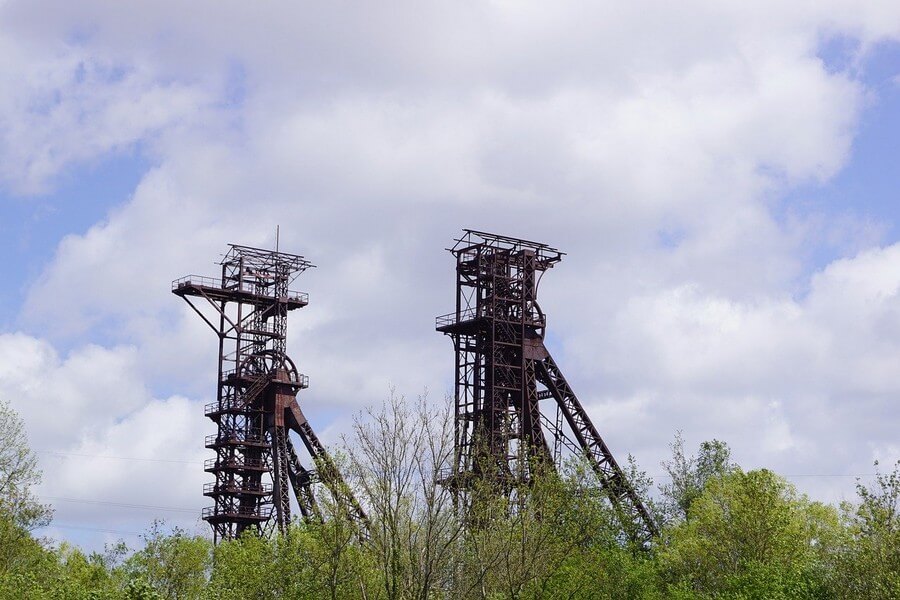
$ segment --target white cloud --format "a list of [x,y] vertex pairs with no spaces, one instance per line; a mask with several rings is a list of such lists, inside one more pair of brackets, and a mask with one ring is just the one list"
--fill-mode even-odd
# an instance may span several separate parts
[[[845,165],[868,90],[852,73],[830,71],[816,55],[820,43],[832,36],[851,37],[864,51],[900,35],[900,7],[895,3],[646,3],[642,5],[572,3],[401,3],[355,6],[282,4],[267,11],[239,2],[126,4],[45,1],[0,6],[1,89],[0,96],[0,181],[20,192],[44,191],[65,168],[139,145],[155,162],[129,199],[84,234],[67,236],[27,296],[21,324],[49,342],[22,335],[0,337],[0,353],[12,358],[0,381],[21,399],[55,395],[70,431],[60,433],[36,416],[37,399],[20,404],[38,440],[85,454],[158,455],[168,448],[192,457],[204,426],[198,405],[171,395],[209,396],[214,388],[214,338],[168,290],[168,281],[186,273],[212,274],[225,242],[272,245],[275,224],[282,225],[281,248],[304,253],[320,266],[296,282],[312,293],[312,304],[291,319],[291,350],[314,383],[302,400],[320,428],[346,421],[346,412],[382,400],[391,381],[409,395],[427,385],[436,399],[450,386],[451,345],[431,330],[434,316],[452,305],[452,263],[442,249],[462,225],[548,241],[571,253],[541,289],[557,358],[618,452],[631,451],[652,466],[678,426],[692,438],[725,437],[745,461],[793,469],[864,469],[869,458],[889,453],[887,397],[897,391],[889,369],[897,363],[896,245],[871,248],[879,236],[850,216],[822,227],[820,214],[775,218],[772,201],[796,184],[826,181]],[[142,482],[169,477],[150,463],[134,487],[120,464],[79,482],[75,462],[55,476],[60,494],[121,491],[168,506],[163,490],[146,490]],[[810,275],[805,264],[809,248],[835,241],[860,253]],[[840,425],[850,432],[843,450],[826,447]],[[152,426],[169,418],[182,424],[161,437]],[[32,383],[22,376],[44,371],[56,384]],[[61,358],[50,343],[76,348]]]
[[[592,397],[640,399],[642,411],[608,412],[612,432],[684,430],[690,441],[717,436],[732,443],[741,462],[750,466],[777,465],[786,473],[854,474],[871,472],[871,465],[892,443],[896,421],[895,401],[900,391],[895,369],[900,359],[900,243],[834,262],[813,276],[810,292],[803,298],[771,297],[761,300],[733,300],[691,284],[633,297],[614,314],[608,338],[601,341],[574,334],[570,352],[585,356],[593,345],[596,367],[584,371]],[[847,491],[832,480],[803,482],[821,494]],[[659,453],[664,452],[663,440],[647,441]],[[628,439],[623,433],[613,433],[617,439]]]
[[215,432],[211,422],[203,417],[201,404],[177,396],[163,401],[153,400],[110,426],[102,428],[83,436],[77,443],[63,450],[61,459],[52,456],[43,460],[47,465],[42,493],[55,497],[64,496],[82,499],[103,498],[158,506],[199,508],[204,502],[199,493],[207,477],[200,467],[208,454],[203,445],[204,435]]
[[[202,439],[214,429],[202,413],[202,404],[176,396],[165,400],[154,399],[145,389],[136,366],[138,354],[135,348],[84,346],[61,359],[48,343],[23,334],[0,334],[0,394],[24,419],[30,442],[38,457],[44,480],[37,490],[38,497],[55,506],[55,520],[66,526],[141,532],[156,517],[188,527],[194,526],[205,499],[199,494],[206,476],[201,467],[206,454]],[[46,534],[70,536],[82,530],[50,530]]]
[[37,55],[25,52],[8,38],[0,36],[0,80],[0,183],[20,194],[34,194],[48,191],[55,177],[73,164],[90,162],[114,152],[129,152],[140,142],[149,150],[159,134],[164,131],[186,126],[188,121],[197,121],[203,109],[210,109],[209,91],[179,82],[165,82],[157,79],[158,75],[139,65],[118,63],[94,57],[83,47],[58,44],[51,51]]
[[137,409],[150,399],[137,370],[138,354],[134,347],[117,347],[109,349],[94,345],[81,346],[62,360],[48,343],[22,334],[0,334],[0,355],[2,362],[0,369],[0,392],[23,417],[31,434],[32,444],[40,448],[56,448],[72,443],[87,432],[112,425],[116,419]]

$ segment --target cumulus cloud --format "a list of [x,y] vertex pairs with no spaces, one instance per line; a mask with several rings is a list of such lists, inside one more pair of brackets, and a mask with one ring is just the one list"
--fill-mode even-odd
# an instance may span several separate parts
[[[142,7],[49,1],[0,5],[6,83],[0,93],[0,181],[22,193],[47,189],[61,170],[137,144],[153,164],[130,197],[86,233],[67,236],[29,292],[19,323],[31,334],[0,337],[13,366],[0,377],[15,396],[37,398],[21,374],[43,369],[52,377],[70,430],[60,433],[38,417],[31,403],[19,404],[39,440],[85,454],[196,455],[204,426],[198,399],[214,391],[214,338],[168,290],[168,281],[187,273],[212,274],[226,241],[271,247],[279,223],[282,248],[305,254],[319,265],[296,282],[311,293],[311,305],[291,318],[291,351],[313,383],[303,400],[315,424],[335,439],[349,412],[383,399],[391,382],[410,395],[427,386],[437,400],[450,388],[451,346],[432,330],[433,316],[451,308],[452,264],[442,248],[465,225],[546,241],[570,253],[542,284],[553,351],[617,452],[631,451],[652,471],[677,426],[695,441],[717,435],[731,441],[742,461],[792,470],[861,470],[871,457],[892,453],[882,414],[895,387],[888,371],[897,358],[897,246],[878,247],[876,233],[847,246],[854,253],[812,273],[805,257],[811,247],[857,236],[859,222],[793,212],[787,220],[776,211],[781,196],[795,185],[828,181],[846,164],[869,91],[854,72],[830,68],[817,54],[824,40],[852,38],[857,62],[875,45],[900,38],[900,9],[895,3],[725,4],[456,3],[280,4],[273,13],[239,2],[156,3]],[[168,506],[162,491],[126,485],[127,471],[112,467],[90,485],[107,493],[130,488]],[[202,478],[149,463],[141,481]],[[59,494],[82,492],[74,467],[56,477]],[[150,424],[176,418],[180,426],[158,438]],[[840,451],[828,445],[840,424],[850,433]]]
[[62,358],[48,343],[24,334],[0,334],[0,396],[24,418],[31,446],[37,453],[44,476],[36,494],[54,506],[56,520],[63,525],[75,525],[77,529],[61,531],[66,537],[80,531],[98,529],[128,532],[143,531],[154,515],[187,527],[195,525],[204,498],[198,493],[205,478],[201,466],[204,458],[203,437],[212,431],[211,423],[202,416],[202,404],[179,397],[156,399],[148,393],[136,368],[138,354],[135,348],[85,346]]
[[[894,445],[893,407],[900,390],[895,368],[900,356],[897,330],[900,325],[900,245],[895,244],[834,262],[812,276],[809,292],[798,299],[786,295],[740,300],[725,297],[694,283],[633,296],[614,314],[607,339],[599,343],[585,334],[568,336],[569,352],[578,355],[596,354],[596,366],[578,372],[588,378],[589,388],[607,404],[628,397],[640,409],[608,414],[613,435],[626,440],[629,431],[659,432],[667,427],[681,429],[694,441],[714,436],[733,441],[742,463],[755,466],[778,465],[788,473],[847,475],[870,472],[871,461],[885,456]],[[818,493],[836,492],[834,481],[817,482]],[[665,452],[660,443],[655,452]]]
[[57,175],[73,165],[94,161],[113,153],[130,152],[139,142],[151,150],[156,137],[164,131],[186,126],[187,121],[196,119],[211,104],[208,91],[186,83],[159,81],[156,74],[139,65],[118,63],[110,59],[94,57],[85,47],[58,43],[48,50],[34,51],[24,48],[0,29],[0,90],[0,184],[19,194],[36,194],[48,191]]

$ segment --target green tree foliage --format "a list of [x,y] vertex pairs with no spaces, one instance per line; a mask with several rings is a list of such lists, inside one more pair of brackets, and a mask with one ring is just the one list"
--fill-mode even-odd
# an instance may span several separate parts
[[685,521],[665,531],[665,546],[659,552],[659,565],[661,572],[673,591],[694,593],[700,597],[765,598],[819,598],[825,594],[823,567],[839,536],[839,519],[835,510],[799,495],[787,481],[768,470],[762,469],[745,473],[739,470],[707,481],[701,494],[692,501]]
[[29,532],[38,527],[48,524],[52,515],[50,508],[37,502],[31,488],[40,482],[41,474],[37,466],[37,459],[28,444],[24,426],[20,418],[7,402],[0,400],[0,575],[10,571],[22,569],[27,562],[33,559],[32,544],[29,538]]
[[587,465],[577,461],[559,478],[545,475],[537,481],[529,491],[522,509],[508,513],[481,532],[482,537],[499,546],[501,560],[490,563],[480,560],[474,567],[486,570],[484,579],[489,585],[484,588],[483,598],[657,598],[657,583],[650,554],[624,542],[617,514],[595,482]]
[[208,587],[202,597],[219,600],[232,600],[281,598],[302,599],[339,599],[363,597],[363,592],[376,588],[370,558],[358,544],[340,544],[340,550],[335,554],[334,535],[342,537],[344,532],[336,532],[334,528],[345,526],[332,522],[317,524],[294,523],[288,535],[267,539],[252,535],[244,535],[241,539],[219,544],[215,549],[214,565]]
[[[212,547],[211,540],[154,522],[135,551],[118,544],[91,555],[65,543],[56,547],[31,535],[34,527],[47,522],[51,513],[30,494],[39,474],[17,415],[0,404],[0,532],[0,599],[73,600],[416,599],[646,599],[787,599],[900,598],[900,464],[868,486],[857,485],[858,501],[835,508],[808,500],[783,478],[765,469],[745,472],[732,462],[728,445],[715,440],[701,444],[696,455],[689,457],[679,434],[672,445],[672,458],[663,464],[670,478],[661,488],[660,526],[661,535],[648,550],[630,544],[615,511],[587,465],[576,460],[559,474],[534,467],[534,483],[509,499],[499,499],[488,489],[472,491],[478,511],[466,521],[454,507],[454,494],[438,483],[453,459],[453,423],[449,412],[431,409],[423,397],[412,403],[393,395],[384,406],[360,419],[336,461],[367,508],[371,534],[364,537],[336,499],[319,489],[322,520],[295,521],[287,534],[268,538],[250,535]],[[629,459],[627,476],[641,496],[648,497],[653,482]]]
[[206,580],[211,563],[211,544],[209,540],[198,536],[190,536],[177,527],[170,533],[164,533],[162,521],[155,521],[148,532],[142,536],[144,544],[142,549],[135,553],[125,562],[124,569],[134,582],[143,581],[163,598],[173,600],[187,600],[199,597],[206,584]]
[[119,560],[125,550],[124,546],[118,546],[103,554],[95,553],[87,555],[77,548],[64,543],[56,549],[50,548],[28,535],[20,544],[18,561],[15,567],[0,577],[0,598],[10,598],[36,600],[52,599],[93,600],[106,600],[130,598],[125,587],[126,581],[125,574],[119,567]]
[[895,599],[900,597],[900,461],[891,473],[886,474],[878,472],[874,484],[868,487],[857,483],[858,504],[844,504],[842,509],[847,531],[847,536],[836,558],[833,571],[833,585],[837,596],[848,598]]
[[730,449],[726,443],[718,440],[705,441],[701,444],[697,456],[686,456],[683,438],[679,430],[671,446],[672,458],[661,463],[669,478],[669,483],[660,486],[663,498],[661,514],[664,521],[682,521],[689,518],[691,505],[703,492],[708,481],[722,477],[736,470],[736,466],[731,460]]
[[350,478],[365,498],[371,525],[367,550],[377,571],[381,589],[373,592],[388,598],[428,598],[449,588],[454,574],[453,569],[463,526],[454,508],[452,492],[446,487],[439,484],[440,474],[449,468],[453,455],[453,424],[447,401],[442,409],[431,408],[423,395],[412,403],[392,392],[388,401],[377,411],[368,411],[365,419],[356,419],[353,438],[347,440]]

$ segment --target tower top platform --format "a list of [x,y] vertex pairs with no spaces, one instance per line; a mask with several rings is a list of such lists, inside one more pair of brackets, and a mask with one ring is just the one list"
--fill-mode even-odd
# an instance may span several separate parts
[[292,279],[309,268],[313,268],[316,266],[303,256],[274,250],[269,250],[248,246],[233,244],[229,244],[229,249],[224,256],[220,264],[230,266],[242,262],[245,268],[267,271],[275,270],[288,273]]
[[464,235],[454,239],[455,244],[447,250],[458,257],[472,253],[478,249],[494,249],[502,252],[517,253],[524,250],[529,250],[534,253],[538,264],[541,269],[549,268],[561,260],[565,253],[555,248],[543,243],[502,235],[470,229],[464,229]]

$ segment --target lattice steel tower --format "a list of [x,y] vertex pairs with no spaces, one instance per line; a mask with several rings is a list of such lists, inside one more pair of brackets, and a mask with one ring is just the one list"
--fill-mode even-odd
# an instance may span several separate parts
[[[291,488],[303,517],[316,519],[319,515],[313,484],[320,481],[349,515],[365,529],[365,515],[304,416],[296,399],[297,393],[308,386],[308,376],[300,374],[286,351],[287,312],[307,306],[309,297],[305,293],[289,291],[289,284],[301,273],[314,265],[301,256],[231,244],[221,263],[221,280],[190,275],[173,282],[172,292],[185,300],[219,336],[218,385],[217,401],[205,406],[205,414],[217,424],[218,432],[206,438],[205,445],[217,454],[203,466],[216,480],[204,486],[203,493],[214,500],[214,505],[203,510],[202,516],[212,527],[215,540],[235,538],[248,528],[269,534],[276,529],[285,532],[291,517]],[[302,466],[288,432],[297,433],[317,469]],[[193,303],[192,298],[205,299],[216,311],[211,319]]]
[[[655,523],[544,345],[546,318],[537,301],[538,282],[543,273],[560,261],[565,254],[544,244],[467,229],[450,250],[456,260],[456,311],[436,318],[436,329],[452,338],[456,356],[455,403],[455,455],[453,472],[442,481],[465,497],[476,481],[489,481],[489,489],[508,495],[529,484],[536,468],[558,466],[563,449],[586,456],[602,487],[622,519],[624,531],[637,542],[645,544],[658,532]],[[553,399],[555,406],[550,419],[539,403]]]

